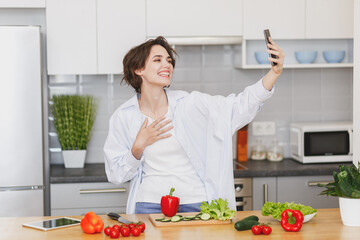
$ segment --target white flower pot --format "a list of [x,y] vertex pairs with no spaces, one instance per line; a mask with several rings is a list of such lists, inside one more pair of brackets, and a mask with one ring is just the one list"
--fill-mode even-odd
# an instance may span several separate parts
[[84,166],[86,154],[86,150],[64,150],[62,151],[65,167],[66,168],[83,168]]
[[340,213],[343,224],[347,226],[360,226],[360,199],[350,198],[345,198],[339,197],[339,201]]

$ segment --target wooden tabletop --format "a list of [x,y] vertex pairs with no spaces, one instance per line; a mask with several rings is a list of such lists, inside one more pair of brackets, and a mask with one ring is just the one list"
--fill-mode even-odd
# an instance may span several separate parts
[[[175,222],[171,227],[154,227],[149,220],[149,215],[145,214],[129,215],[122,216],[132,221],[145,221],[147,230],[135,239],[182,239],[186,240],[191,239],[223,239],[230,240],[234,239],[271,240],[275,239],[288,240],[301,240],[314,239],[318,240],[341,239],[355,239],[360,236],[360,227],[350,227],[342,225],[339,209],[319,209],[317,216],[309,222],[304,224],[302,228],[299,232],[285,232],[280,225],[280,223],[270,217],[261,216],[260,211],[251,211],[237,212],[236,221],[250,215],[255,215],[259,216],[261,222],[270,222],[273,229],[271,235],[253,235],[251,230],[243,231],[236,231],[234,228],[234,223],[225,225],[189,226],[177,226]],[[100,239],[109,240],[112,239],[103,233],[95,234],[84,234],[79,226],[77,226],[54,230],[44,232],[44,231],[23,227],[21,224],[45,219],[54,218],[54,216],[50,217],[28,217],[6,218],[0,218],[0,239],[19,240],[17,239],[35,240],[52,239],[50,240],[77,239]],[[116,224],[117,222],[108,218],[108,217],[102,214],[102,218],[106,226]],[[81,219],[81,216],[69,216],[74,218]],[[133,239],[136,237],[130,237],[126,239]]]

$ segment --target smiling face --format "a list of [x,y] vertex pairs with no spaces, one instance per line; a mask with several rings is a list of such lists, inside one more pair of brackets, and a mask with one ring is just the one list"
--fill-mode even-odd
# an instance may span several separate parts
[[145,66],[143,69],[136,70],[135,73],[141,77],[143,81],[142,82],[141,88],[156,87],[160,87],[162,88],[166,86],[170,85],[170,83],[173,71],[172,59],[168,53],[165,48],[160,45],[155,45],[151,47],[150,53],[146,61]]

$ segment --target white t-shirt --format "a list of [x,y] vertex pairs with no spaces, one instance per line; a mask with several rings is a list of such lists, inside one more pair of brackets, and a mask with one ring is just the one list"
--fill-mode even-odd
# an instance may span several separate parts
[[[143,170],[143,175],[136,201],[137,202],[141,202],[160,203],[161,197],[169,194],[171,188],[174,187],[175,191],[172,195],[180,198],[180,204],[186,204],[206,201],[207,198],[204,184],[198,175],[185,152],[179,143],[176,138],[174,128],[167,132],[172,134],[172,136],[168,138],[162,139],[146,147],[143,153],[145,160]],[[170,107],[165,119],[171,119]],[[155,121],[149,117],[148,117],[148,125]]]

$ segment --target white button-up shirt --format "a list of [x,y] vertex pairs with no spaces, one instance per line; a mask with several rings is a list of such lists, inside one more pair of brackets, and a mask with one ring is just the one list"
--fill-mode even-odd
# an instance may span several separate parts
[[[232,94],[226,97],[222,96],[213,96],[195,91],[190,93],[179,91],[166,90],[169,107],[173,113],[172,123],[178,140],[188,156],[205,186],[208,202],[220,198],[227,199],[229,203],[229,208],[236,210],[233,169],[232,135],[239,129],[249,123],[253,119],[265,100],[273,94],[274,87],[270,92],[263,87],[262,79],[248,87],[238,95]],[[105,159],[105,170],[109,181],[118,184],[130,181],[130,188],[126,211],[127,215],[135,213],[136,198],[142,178],[142,171],[144,163],[144,156],[138,161],[132,154],[131,149],[145,117],[141,114],[137,96],[135,95],[116,110],[110,119],[108,136],[104,145]]]

